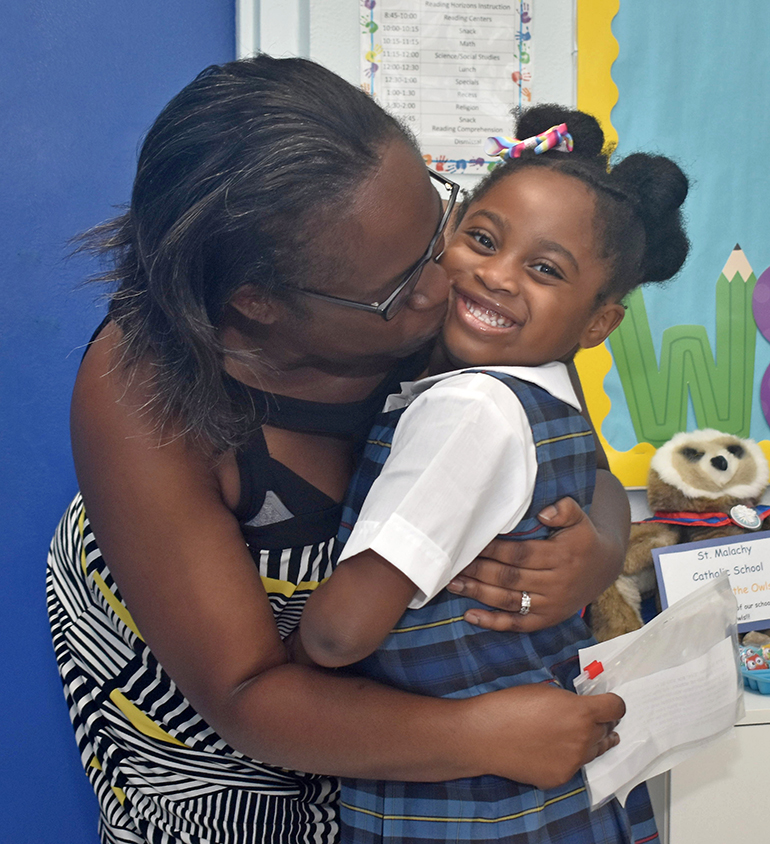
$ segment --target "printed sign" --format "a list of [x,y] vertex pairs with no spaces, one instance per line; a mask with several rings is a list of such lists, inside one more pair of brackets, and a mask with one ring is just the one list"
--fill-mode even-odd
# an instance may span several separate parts
[[727,573],[738,604],[738,632],[770,628],[770,531],[754,534],[699,541],[652,550],[662,605],[664,609],[705,583]]
[[528,105],[532,99],[532,3],[515,0],[488,2],[481,0],[361,0],[361,86],[414,132],[429,165],[447,172],[483,172],[499,160],[484,155],[484,143],[490,135],[512,135],[511,109]]

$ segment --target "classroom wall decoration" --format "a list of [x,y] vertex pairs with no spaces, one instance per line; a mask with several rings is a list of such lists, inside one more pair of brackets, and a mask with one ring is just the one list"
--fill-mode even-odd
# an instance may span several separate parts
[[680,430],[711,427],[756,439],[770,457],[770,238],[766,229],[770,210],[770,140],[763,125],[770,88],[770,54],[761,34],[770,31],[770,4],[755,0],[725,6],[717,3],[673,4],[665,0],[578,0],[578,107],[596,113],[620,157],[638,149],[673,156],[692,179],[685,211],[692,245],[690,257],[677,279],[662,288],[644,288],[629,296],[626,319],[604,347],[579,354],[578,364],[589,404],[614,471],[627,486],[644,486],[654,449]]
[[525,107],[532,99],[533,77],[532,2],[517,0],[490,2],[483,0],[360,0],[361,52],[361,86],[409,126],[417,136],[428,164],[436,169],[451,172],[483,173],[499,160],[484,154],[484,143],[489,135],[511,135],[511,107]]

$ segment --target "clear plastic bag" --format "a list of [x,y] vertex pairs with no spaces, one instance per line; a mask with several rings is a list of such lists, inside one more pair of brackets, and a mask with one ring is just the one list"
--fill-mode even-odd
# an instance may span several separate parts
[[616,795],[623,802],[631,789],[639,783],[672,767],[730,730],[744,714],[743,685],[738,666],[737,605],[728,577],[724,575],[706,584],[671,606],[640,630],[581,652],[581,667],[597,659],[604,670],[592,677],[585,670],[576,680],[575,687],[579,694],[618,693],[626,703],[626,715],[617,728],[621,743],[583,768],[593,809]]

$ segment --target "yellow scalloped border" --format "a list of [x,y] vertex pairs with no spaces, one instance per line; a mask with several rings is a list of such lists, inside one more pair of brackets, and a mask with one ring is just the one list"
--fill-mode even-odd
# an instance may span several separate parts
[[596,116],[603,128],[607,141],[613,145],[617,143],[618,135],[611,122],[611,112],[618,99],[618,90],[611,76],[611,67],[618,55],[619,47],[611,29],[612,21],[619,10],[620,0],[577,0],[577,46],[578,52],[577,75],[577,107]]
[[[602,126],[608,146],[614,147],[619,137],[611,121],[611,112],[618,99],[618,89],[611,76],[611,69],[619,51],[619,45],[612,32],[612,22],[619,10],[621,0],[578,0],[577,7],[577,107],[596,116]],[[603,382],[612,365],[612,356],[605,344],[593,349],[581,351],[575,359],[586,398],[586,402],[613,471],[626,487],[646,487],[650,461],[656,449],[648,443],[639,443],[627,452],[616,451],[602,435],[602,425],[610,411],[611,403],[603,388]]]

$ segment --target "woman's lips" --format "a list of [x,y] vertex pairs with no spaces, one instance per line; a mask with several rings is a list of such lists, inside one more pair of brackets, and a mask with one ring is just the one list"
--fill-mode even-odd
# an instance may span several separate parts
[[504,329],[511,328],[517,325],[517,321],[511,317],[478,302],[456,291],[458,302],[467,313],[487,327]]

